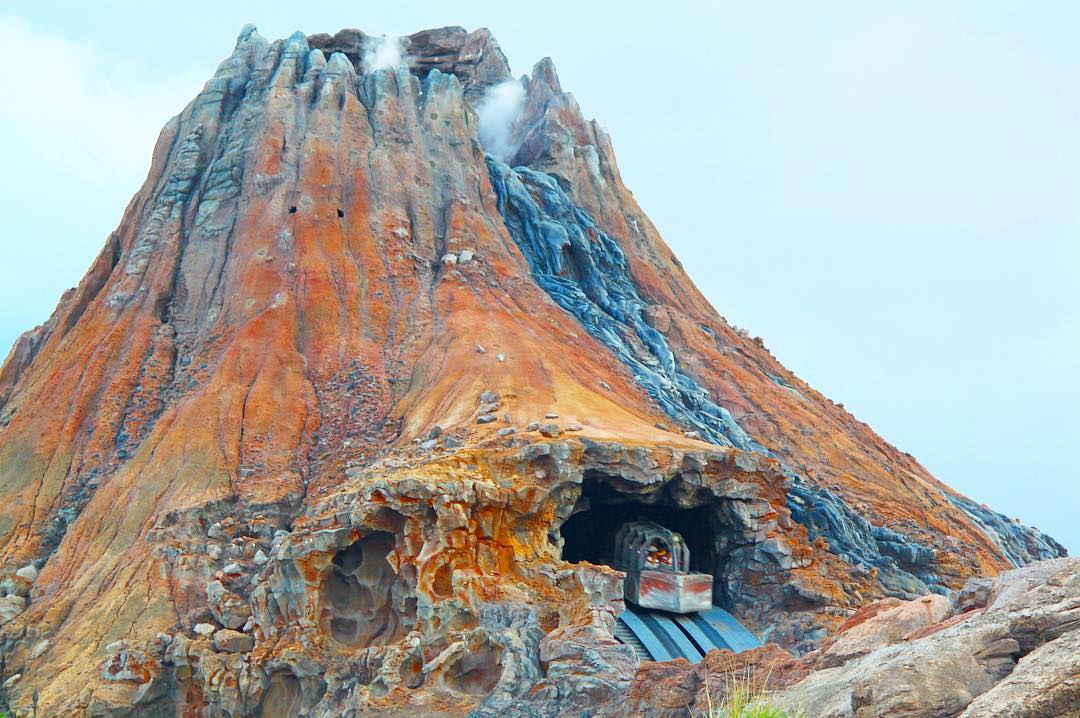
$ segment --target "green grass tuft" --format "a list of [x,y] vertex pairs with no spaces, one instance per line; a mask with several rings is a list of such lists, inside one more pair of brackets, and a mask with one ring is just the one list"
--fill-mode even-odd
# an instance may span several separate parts
[[756,678],[748,665],[741,674],[733,671],[725,676],[722,697],[714,703],[713,693],[708,684],[708,677],[706,673],[706,698],[709,704],[706,711],[697,718],[802,718],[802,716],[778,705],[770,699],[766,686],[769,676],[759,682]]

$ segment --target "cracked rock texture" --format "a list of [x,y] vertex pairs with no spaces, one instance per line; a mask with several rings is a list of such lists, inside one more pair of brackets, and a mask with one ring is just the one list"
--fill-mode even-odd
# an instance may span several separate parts
[[[248,26],[204,89],[159,135],[149,175],[80,285],[64,294],[49,321],[19,338],[0,371],[0,698],[16,715],[353,716],[581,716],[642,703],[642,676],[673,675],[698,696],[701,675],[685,666],[644,665],[611,635],[622,601],[621,575],[601,563],[563,560],[605,544],[602,523],[635,513],[684,523],[720,602],[766,640],[760,660],[811,653],[832,671],[877,671],[895,633],[851,635],[816,654],[823,640],[875,601],[938,594],[902,614],[912,630],[955,602],[994,606],[1011,594],[988,578],[957,595],[967,580],[1065,553],[1053,540],[959,495],[781,366],[761,343],[730,326],[703,298],[622,183],[608,135],[582,115],[546,58],[517,80],[489,31],[442,28],[402,38],[403,66],[365,71],[363,59],[377,39],[356,29],[268,42]],[[981,618],[950,643],[970,705],[1003,705],[1071,660],[1064,627],[1033,616],[1027,631]],[[489,87],[518,80],[525,94],[498,157],[483,152],[476,110]],[[943,686],[941,705],[960,706],[961,690]],[[871,696],[855,674],[843,678],[852,695]]]
[[972,579],[955,601],[934,595],[905,602],[890,598],[863,607],[821,647],[798,660],[772,644],[740,655],[713,650],[697,667],[682,660],[642,664],[627,694],[600,714],[633,718],[687,718],[704,714],[710,700],[718,705],[730,685],[732,673],[772,693],[772,701],[804,717],[823,718],[1075,718],[1080,713],[1080,559],[1055,559],[1008,571],[993,579]]
[[[941,620],[899,637],[887,619],[889,612],[904,611],[910,616],[926,611],[917,601],[891,608],[842,634],[821,654],[808,656],[806,669],[819,669],[779,694],[778,700],[819,718],[929,718],[939,716],[960,716],[964,718],[1066,718],[1080,714],[1080,559],[1057,559],[1006,572],[993,581],[972,585],[973,592]],[[876,635],[878,647],[868,652],[836,651],[853,640],[869,648],[868,638]]]

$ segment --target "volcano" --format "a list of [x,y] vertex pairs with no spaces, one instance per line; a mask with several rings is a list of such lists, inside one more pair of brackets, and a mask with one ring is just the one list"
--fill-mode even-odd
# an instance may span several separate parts
[[[195,99],[160,133],[149,174],[80,285],[64,294],[49,321],[21,336],[0,371],[0,644],[5,699],[19,715],[351,716],[370,715],[593,715],[628,691],[640,658],[613,634],[624,607],[622,578],[605,555],[609,530],[623,520],[642,518],[683,532],[697,567],[714,577],[713,598],[759,638],[805,654],[870,601],[957,592],[968,579],[1066,553],[1055,541],[959,494],[782,366],[758,340],[728,324],[706,301],[622,182],[609,136],[581,113],[547,58],[518,80],[488,30],[431,29],[394,41],[351,30],[268,42],[249,26]],[[495,95],[511,98],[509,113],[485,111]]]

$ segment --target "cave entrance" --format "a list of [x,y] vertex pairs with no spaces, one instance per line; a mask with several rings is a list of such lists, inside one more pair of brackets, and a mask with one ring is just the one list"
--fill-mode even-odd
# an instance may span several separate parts
[[585,561],[595,564],[614,565],[615,535],[626,522],[638,520],[652,521],[681,535],[690,553],[689,571],[710,574],[714,577],[714,602],[720,604],[722,598],[717,585],[729,547],[730,528],[722,518],[719,508],[726,499],[710,494],[688,497],[678,478],[660,487],[646,487],[619,477],[587,471],[583,479],[581,493],[574,506],[572,515],[561,525],[560,534],[563,541],[562,559],[572,563]]

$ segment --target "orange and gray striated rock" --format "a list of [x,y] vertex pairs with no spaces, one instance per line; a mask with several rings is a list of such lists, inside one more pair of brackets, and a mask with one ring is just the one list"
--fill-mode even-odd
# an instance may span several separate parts
[[43,714],[325,715],[564,715],[616,703],[631,692],[638,659],[611,635],[622,602],[620,574],[604,564],[610,529],[631,512],[661,517],[686,535],[695,555],[716,577],[716,597],[755,631],[795,652],[807,651],[871,600],[959,590],[966,579],[1062,552],[1054,542],[956,494],[778,364],[761,345],[729,326],[704,300],[621,182],[609,138],[583,116],[546,59],[522,83],[524,102],[505,132],[507,155],[484,154],[476,109],[489,88],[510,79],[508,64],[489,32],[444,28],[402,38],[403,66],[365,72],[362,60],[374,40],[357,30],[268,42],[249,26],[200,94],[161,131],[148,176],[82,283],[64,295],[49,321],[21,338],[0,371],[0,640],[5,670],[22,675],[5,693],[18,712],[35,703]]

